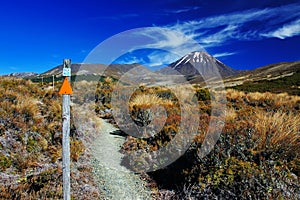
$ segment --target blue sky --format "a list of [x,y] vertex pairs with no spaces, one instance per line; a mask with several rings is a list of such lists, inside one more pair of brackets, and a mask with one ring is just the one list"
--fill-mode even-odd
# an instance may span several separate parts
[[[184,45],[187,40],[192,39],[196,41],[208,52],[230,67],[237,69],[250,69],[277,62],[300,60],[300,1],[272,0],[256,0],[250,1],[236,0],[226,1],[178,0],[145,0],[133,1],[111,0],[107,1],[95,0],[72,0],[66,1],[60,0],[2,0],[0,4],[0,74],[15,72],[31,71],[41,73],[62,63],[62,58],[71,58],[73,63],[81,63],[96,46],[107,39],[122,32],[143,27],[153,27],[177,31],[178,34],[166,31],[154,36],[153,44],[147,47],[163,48],[167,46],[175,46],[183,52],[188,52],[194,50]],[[143,51],[131,52],[118,61],[123,63],[140,62],[151,67],[160,66],[175,61],[178,57],[147,49]],[[138,34],[152,34],[147,32]]]

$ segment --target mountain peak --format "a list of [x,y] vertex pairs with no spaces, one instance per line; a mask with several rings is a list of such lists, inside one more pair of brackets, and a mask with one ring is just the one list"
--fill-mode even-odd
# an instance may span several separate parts
[[203,51],[196,51],[192,52],[186,55],[179,60],[175,62],[178,63],[174,66],[172,67],[174,68],[182,63],[186,64],[186,63],[190,62],[195,63],[206,63],[210,62],[210,61],[213,57],[207,53]]
[[187,54],[178,60],[171,64],[165,69],[160,70],[161,73],[170,74],[174,74],[174,70],[185,76],[191,76],[200,75],[207,77],[213,77],[217,75],[216,70],[220,73],[222,77],[229,76],[237,73],[235,70],[227,66],[206,52],[202,51],[195,51],[188,54]]

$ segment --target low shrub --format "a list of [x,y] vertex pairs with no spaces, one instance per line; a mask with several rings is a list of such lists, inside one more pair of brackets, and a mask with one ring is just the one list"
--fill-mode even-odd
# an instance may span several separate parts
[[[203,158],[198,156],[207,131],[208,125],[211,119],[210,112],[211,107],[207,91],[197,88],[198,94],[200,113],[199,117],[201,126],[199,127],[198,134],[188,150],[178,160],[166,167],[147,174],[157,183],[158,188],[162,191],[166,189],[176,191],[175,199],[217,199],[221,198],[226,199],[299,199],[299,183],[298,179],[299,171],[299,142],[300,122],[299,114],[295,108],[299,101],[298,97],[280,94],[274,94],[246,93],[233,90],[228,90],[227,94],[228,106],[226,113],[226,122],[219,139],[211,152]],[[123,152],[131,152],[143,149],[147,152],[154,152],[167,145],[178,132],[181,119],[180,105],[175,101],[173,107],[167,107],[167,118],[162,130],[154,136],[146,139],[128,136],[123,148]],[[139,162],[146,166],[145,162],[153,162],[153,160],[145,160],[142,156],[133,162]],[[133,111],[140,112],[141,102],[138,107],[130,106]],[[150,121],[157,120],[153,114]],[[124,163],[128,166],[128,161],[125,156]],[[171,97],[171,95],[164,94],[165,97]],[[144,87],[144,92],[150,92]],[[136,97],[143,94],[139,93]]]
[[0,152],[0,167],[1,171],[4,171],[12,165],[12,160]]
[[[61,96],[57,94],[57,91],[44,87],[44,89],[33,83],[22,79],[0,77],[0,169],[1,173],[0,182],[0,199],[62,199],[62,190],[61,155],[62,149]],[[91,182],[85,183],[93,188],[94,181],[90,171],[81,172],[77,170],[80,159],[85,152],[83,144],[80,137],[75,134],[75,130],[71,128],[71,154],[72,158],[71,170],[73,174],[84,176]],[[78,184],[79,180],[72,177],[71,185],[73,189],[72,194],[73,198],[83,198],[88,199],[92,196],[96,199],[100,194],[89,194],[88,190],[84,189],[85,185]],[[71,127],[73,127],[73,121],[71,121]]]

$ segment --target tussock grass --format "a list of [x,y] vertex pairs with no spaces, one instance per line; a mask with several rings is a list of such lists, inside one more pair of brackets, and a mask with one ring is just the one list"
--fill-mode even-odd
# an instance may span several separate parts
[[232,99],[238,99],[244,96],[245,96],[245,92],[232,89],[227,89],[226,92],[227,94],[227,98]]
[[280,111],[277,112],[267,113],[263,111],[258,111],[255,115],[255,128],[257,132],[255,136],[259,139],[260,143],[258,148],[261,150],[268,148],[272,150],[279,150],[284,151],[286,155],[289,154],[294,154],[295,152],[299,152],[300,148],[299,144],[300,140],[300,115],[298,115],[291,113],[288,114]]
[[246,93],[244,92],[231,89],[227,89],[227,98],[229,102],[233,102],[236,106],[243,108],[241,107],[249,107],[255,108],[259,107],[269,111],[271,110],[275,111],[277,110],[281,110],[295,112],[295,110],[299,110],[300,108],[300,98],[299,96],[295,96],[289,95],[286,93],[282,93],[276,94],[268,92],[265,93],[255,92]]
[[155,94],[138,94],[140,95],[136,95],[129,103],[129,106],[132,107],[136,106],[141,107],[149,107],[153,105],[160,105],[164,106],[164,105],[168,106],[172,106],[173,104],[173,102],[172,101],[167,99],[163,99],[158,96]]
[[234,121],[237,117],[238,115],[237,111],[233,108],[228,108],[227,110],[226,108],[225,115],[226,116],[225,119],[227,123],[234,123]]
[[[61,96],[57,94],[57,90],[48,89],[46,84],[42,87],[29,81],[21,79],[0,77],[0,175],[0,199],[62,199],[61,161],[61,154],[62,150],[61,141],[62,130],[61,121]],[[84,152],[84,146],[71,128],[71,154],[72,161],[71,170],[73,174],[72,183],[72,188],[74,188],[73,197],[78,198],[94,199],[98,196],[93,189],[93,180],[88,170],[79,172],[77,168]],[[83,179],[82,177],[90,179],[85,183],[90,187],[84,190],[83,185],[77,184]],[[74,129],[72,122],[70,127]]]
[[104,80],[104,83],[109,84],[111,84],[113,81],[114,80],[110,77],[106,77]]

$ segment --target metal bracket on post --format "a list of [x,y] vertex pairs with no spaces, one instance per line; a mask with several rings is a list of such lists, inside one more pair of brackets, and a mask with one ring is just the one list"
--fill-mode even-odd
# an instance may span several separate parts
[[63,94],[62,111],[62,130],[63,134],[62,143],[62,157],[63,165],[62,163],[63,175],[63,194],[64,200],[70,200],[70,137],[69,139],[70,133],[70,96],[72,93],[72,89],[68,79],[71,75],[71,60],[69,59],[64,59],[63,64],[63,74],[64,80],[61,88],[59,92],[59,94]]

